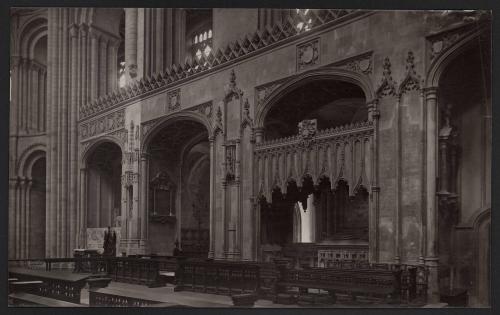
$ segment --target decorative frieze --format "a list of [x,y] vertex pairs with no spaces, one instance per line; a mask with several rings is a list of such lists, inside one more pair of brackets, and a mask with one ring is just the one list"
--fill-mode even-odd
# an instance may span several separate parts
[[320,38],[315,39],[297,46],[297,71],[300,71],[315,65],[319,64],[320,59]]
[[180,107],[180,96],[181,96],[180,92],[180,88],[167,92],[167,104],[168,112],[171,112],[179,109]]
[[[200,59],[195,58],[186,62],[184,65],[174,65],[160,73],[134,81],[125,87],[98,98],[89,103],[82,105],[79,110],[80,118],[85,118],[99,113],[114,107],[118,104],[153,90],[159,90],[195,75],[208,72],[213,68],[227,63],[236,59],[243,58],[247,55],[262,50],[271,45],[302,33],[296,26],[292,20],[285,20],[284,23],[274,25],[273,28],[267,28],[263,30],[258,30],[254,33],[227,45],[224,49],[220,49],[213,51],[207,56],[203,55]],[[318,27],[327,23],[331,23],[339,19],[345,20],[349,16],[353,16],[363,13],[358,10],[321,10],[321,16],[312,9],[310,15],[311,20],[310,27],[311,31]],[[301,63],[306,65],[312,62],[317,62],[314,51],[316,46],[319,54],[319,46],[312,45],[312,58],[309,62],[310,49],[303,47],[302,52]]]
[[118,129],[124,127],[125,119],[125,110],[120,110],[111,113],[107,115],[80,125],[80,139],[83,140]]

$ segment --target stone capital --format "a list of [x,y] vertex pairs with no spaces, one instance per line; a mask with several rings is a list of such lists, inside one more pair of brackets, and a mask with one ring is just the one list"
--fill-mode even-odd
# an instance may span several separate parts
[[437,99],[437,97],[438,87],[427,87],[423,89],[423,92],[427,100],[436,99]]
[[77,37],[78,33],[79,33],[78,30],[78,26],[75,24],[71,24],[69,27],[69,32],[70,38],[74,38]]
[[86,38],[89,30],[89,27],[87,25],[83,24],[81,26],[80,24],[79,30],[80,34],[82,37]]
[[15,68],[19,66],[21,62],[21,59],[23,59],[19,56],[11,56],[10,58],[10,62],[11,68]]

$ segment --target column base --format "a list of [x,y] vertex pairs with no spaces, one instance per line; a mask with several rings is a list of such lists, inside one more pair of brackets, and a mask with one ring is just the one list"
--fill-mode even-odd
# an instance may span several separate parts
[[423,260],[425,260],[425,264],[428,268],[427,287],[427,303],[439,303],[440,301],[439,282],[438,278],[438,274],[439,258],[435,257],[427,257]]

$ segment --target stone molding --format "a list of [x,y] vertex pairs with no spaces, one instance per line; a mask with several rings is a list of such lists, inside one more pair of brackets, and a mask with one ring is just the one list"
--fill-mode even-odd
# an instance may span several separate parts
[[[102,96],[92,102],[81,105],[79,109],[80,119],[92,116],[109,109],[122,102],[127,101],[154,90],[158,90],[200,73],[205,73],[216,67],[246,56],[255,52],[262,52],[264,48],[292,37],[304,34],[305,33],[297,29],[291,20],[286,20],[283,24],[279,23],[270,28],[262,30],[258,30],[252,34],[248,34],[242,39],[229,44],[223,49],[219,49],[210,53],[208,57],[203,56],[199,59],[189,60],[183,65],[174,65],[160,73],[134,81],[125,87]],[[321,10],[320,14],[312,12],[311,32],[326,24],[335,22],[338,23],[353,18],[363,12],[359,10]],[[90,33],[100,34],[95,28],[91,28]]]

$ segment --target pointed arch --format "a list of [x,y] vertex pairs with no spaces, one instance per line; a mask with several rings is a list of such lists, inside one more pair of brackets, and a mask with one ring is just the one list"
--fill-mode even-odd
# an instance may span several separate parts
[[367,76],[352,71],[339,68],[332,67],[330,68],[326,68],[313,70],[302,73],[287,80],[272,92],[267,99],[256,111],[254,124],[256,128],[264,128],[264,121],[271,108],[283,97],[291,91],[310,82],[322,80],[336,80],[351,83],[361,88],[367,100],[374,99],[376,96],[371,82]]
[[471,46],[474,45],[476,40],[481,36],[488,32],[489,29],[487,25],[482,25],[450,46],[445,49],[439,56],[439,57],[432,61],[426,76],[425,81],[425,87],[438,87],[441,76],[446,69],[449,64],[455,60],[455,58],[461,54]]
[[205,126],[208,133],[208,138],[213,137],[215,130],[212,129],[212,125],[206,116],[195,112],[189,111],[182,111],[158,119],[153,122],[153,126],[151,130],[146,133],[141,141],[141,152],[146,152],[149,145],[156,135],[165,127],[179,121],[186,120],[192,121],[200,123]]

